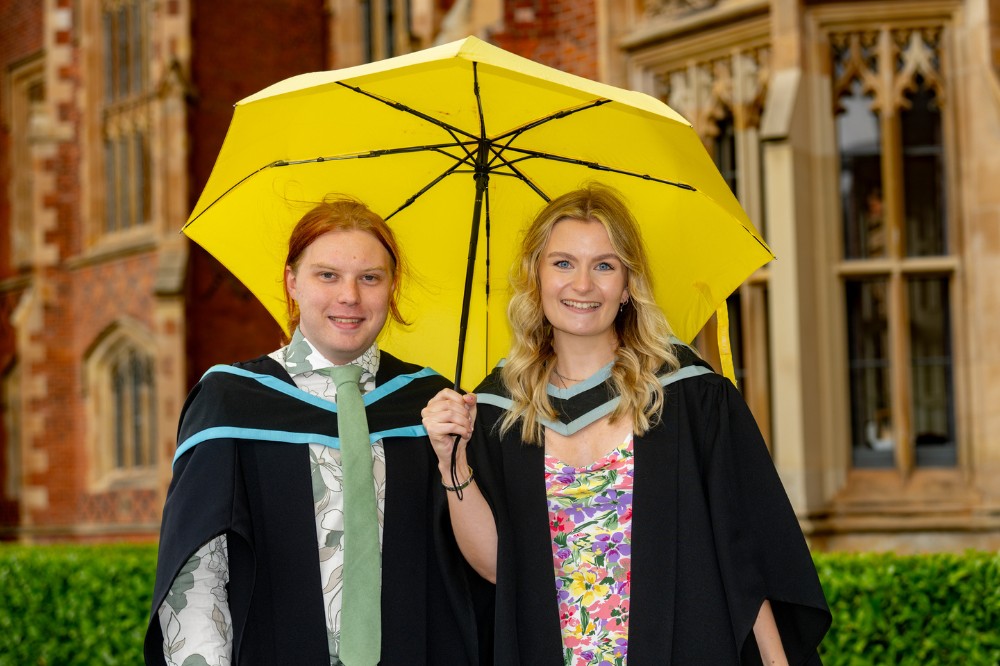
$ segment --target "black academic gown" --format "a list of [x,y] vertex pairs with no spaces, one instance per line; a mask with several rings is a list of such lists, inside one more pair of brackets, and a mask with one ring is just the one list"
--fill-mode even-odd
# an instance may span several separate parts
[[[628,661],[629,666],[761,664],[752,628],[763,599],[770,599],[790,664],[820,664],[816,649],[832,620],[806,543],[752,415],[730,381],[705,370],[665,386],[665,403],[660,424],[634,441],[635,461]],[[563,660],[543,466],[544,448],[522,444],[515,428],[500,440],[498,422],[505,411],[481,398],[469,455],[478,483],[494,512],[498,529],[495,664],[561,664]],[[612,397],[608,385],[600,385],[582,405],[555,404],[566,423]],[[487,395],[506,395],[496,370],[475,392]],[[687,372],[703,364],[679,347]]]
[[[317,665],[329,663],[308,447],[294,443],[254,440],[209,430],[214,436],[183,453],[176,463],[163,514],[155,589],[145,644],[146,664],[163,664],[161,630],[157,613],[181,567],[199,547],[221,533],[227,536],[230,565],[229,602],[234,629],[233,664]],[[387,475],[382,552],[382,665],[478,664],[476,629],[463,565],[447,530],[440,529],[446,517],[434,455],[425,437],[385,437],[384,442]],[[206,376],[192,391],[182,413],[178,443],[210,428],[255,428],[336,435],[336,418],[330,413],[250,380],[221,371]],[[369,428],[373,433],[420,423],[419,411],[447,382],[438,375],[420,378],[368,408]],[[375,386],[385,386],[393,378],[421,370],[382,351]],[[296,389],[287,372],[273,359],[263,357],[234,367],[271,376]]]

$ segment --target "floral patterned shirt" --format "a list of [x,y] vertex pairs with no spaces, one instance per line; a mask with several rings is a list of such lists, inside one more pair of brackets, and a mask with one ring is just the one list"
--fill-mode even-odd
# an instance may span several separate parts
[[607,455],[587,467],[579,468],[562,463],[552,456],[545,455],[545,477],[558,602],[566,666],[622,666],[626,663],[629,609],[633,478],[634,466],[633,437],[630,433],[624,442]]
[[[229,580],[227,538],[223,534],[207,543],[191,557],[178,575],[158,613],[164,640],[164,659],[169,666],[195,665],[229,666],[231,662],[233,635],[226,586]],[[342,470],[339,451],[319,444],[309,444],[309,451],[318,548],[331,666],[338,666],[340,614],[341,610],[343,554],[343,517]],[[268,355],[285,368],[298,388],[335,403],[336,388],[329,377],[313,371],[333,365],[296,330],[289,345]],[[383,443],[379,441],[372,446],[380,542],[384,523],[386,469]],[[380,357],[378,348],[375,344],[353,363],[362,367],[361,389],[364,393],[373,390]]]

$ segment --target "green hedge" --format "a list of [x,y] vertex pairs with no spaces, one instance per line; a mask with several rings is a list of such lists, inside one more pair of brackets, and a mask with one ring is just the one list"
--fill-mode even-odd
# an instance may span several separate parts
[[113,546],[0,546],[0,666],[47,666],[117,664],[142,665],[142,644],[150,605],[157,549],[150,545],[117,545]]
[[[851,666],[895,664],[993,666],[1000,664],[1000,554],[970,552],[962,555],[816,554],[815,561],[834,616],[834,625],[820,649],[825,666]],[[139,664],[155,566],[155,546],[0,546],[0,666]]]
[[825,666],[856,666],[885,664],[991,666],[1000,665],[1000,554],[969,552],[962,555],[946,554],[899,556],[888,554],[817,554],[815,560],[834,619],[833,627],[820,648]]

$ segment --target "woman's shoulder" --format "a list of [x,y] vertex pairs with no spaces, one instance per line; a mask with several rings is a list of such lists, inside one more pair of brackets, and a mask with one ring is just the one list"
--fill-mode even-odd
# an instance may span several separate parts
[[480,382],[473,392],[478,393],[486,391],[507,393],[502,377],[502,370],[506,363],[506,358],[502,358],[497,363],[490,371]]
[[679,341],[675,341],[670,350],[678,362],[677,368],[665,365],[658,374],[661,385],[669,391],[673,385],[675,391],[679,389],[701,391],[709,390],[716,391],[728,382],[726,378],[719,374],[691,347]]
[[491,405],[502,409],[506,409],[510,407],[511,403],[510,393],[502,377],[501,371],[504,364],[503,358],[484,379],[479,384],[473,391],[476,395],[479,404]]
[[[714,371],[712,368],[698,353],[693,347],[683,342],[678,339],[674,338],[668,350],[671,355],[677,360],[678,364],[677,370],[683,370],[689,368],[700,368],[714,374]],[[668,374],[676,370],[666,365],[661,370],[661,374]]]

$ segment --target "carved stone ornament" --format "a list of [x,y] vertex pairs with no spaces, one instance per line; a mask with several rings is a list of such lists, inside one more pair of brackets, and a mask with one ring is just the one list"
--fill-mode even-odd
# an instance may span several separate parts
[[712,7],[717,4],[718,0],[645,0],[644,5],[644,12],[647,17],[660,16],[674,16],[686,14],[707,9]]

